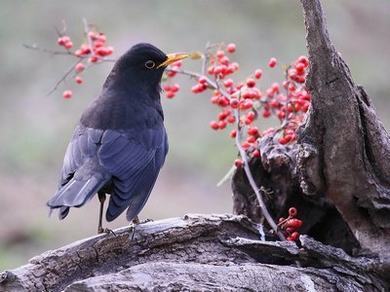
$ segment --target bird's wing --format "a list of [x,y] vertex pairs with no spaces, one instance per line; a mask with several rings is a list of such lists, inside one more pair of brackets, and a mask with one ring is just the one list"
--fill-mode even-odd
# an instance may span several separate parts
[[113,190],[106,216],[107,220],[111,221],[121,214],[128,206],[137,205],[136,216],[145,203],[156,180],[160,169],[164,162],[167,150],[167,141],[165,129],[162,124],[157,124],[150,128],[125,130],[107,130],[104,132],[98,152],[99,163],[112,175]]
[[75,130],[71,140],[67,148],[62,169],[59,187],[57,191],[48,202],[47,205],[52,209],[60,208],[60,213],[59,215],[61,219],[65,218],[68,213],[70,207],[80,207],[89,199],[101,188],[105,185],[107,181],[111,178],[108,172],[98,163],[97,152],[104,131],[88,128],[78,125]]
[[61,172],[60,180],[59,185],[60,187],[68,183],[73,176],[76,171],[82,166],[87,159],[95,157],[104,131],[99,129],[88,128],[78,125],[75,129],[72,137],[67,147],[64,158],[63,165]]

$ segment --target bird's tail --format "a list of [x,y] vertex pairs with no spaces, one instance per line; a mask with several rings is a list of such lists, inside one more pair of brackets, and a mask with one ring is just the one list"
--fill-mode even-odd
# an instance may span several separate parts
[[109,181],[110,177],[101,172],[94,170],[92,171],[86,164],[85,167],[81,167],[74,175],[65,185],[61,186],[51,199],[47,203],[48,207],[52,209],[60,208],[60,213],[59,215],[60,219],[65,218],[69,211],[69,207],[80,207],[86,203],[90,199]]

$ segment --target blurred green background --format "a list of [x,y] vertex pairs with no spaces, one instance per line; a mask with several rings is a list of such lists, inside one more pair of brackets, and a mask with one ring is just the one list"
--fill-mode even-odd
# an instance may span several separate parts
[[[23,43],[35,43],[42,47],[57,49],[54,26],[61,27],[63,19],[67,23],[68,33],[78,46],[82,40],[83,16],[107,34],[109,43],[115,47],[114,57],[118,57],[132,45],[142,41],[150,42],[167,52],[201,50],[207,42],[235,42],[238,48],[235,58],[241,65],[238,75],[243,78],[258,67],[264,68],[269,58],[275,56],[284,64],[305,53],[304,27],[299,1],[284,0],[144,1],[127,0],[105,1],[51,1],[1,0],[0,5],[0,79],[1,83],[0,120],[0,269],[11,268],[26,262],[32,256],[48,249],[55,248],[78,239],[95,234],[98,211],[98,200],[93,200],[81,209],[72,210],[66,221],[59,222],[55,216],[49,218],[45,202],[55,191],[66,145],[82,110],[98,93],[112,64],[102,64],[90,70],[85,76],[85,86],[78,86],[71,80],[50,96],[45,95],[73,62],[69,57],[54,57],[22,48]],[[216,184],[229,168],[236,152],[227,133],[210,132],[208,122],[216,116],[217,108],[209,104],[207,95],[193,95],[190,91],[191,82],[180,76],[182,90],[175,100],[163,99],[171,147],[167,161],[151,197],[141,214],[142,218],[159,218],[183,215],[190,212],[204,213],[231,212],[231,194],[228,183],[217,189]],[[390,127],[389,73],[390,63],[390,2],[386,0],[325,0],[324,4],[332,40],[348,64],[356,81],[364,86],[372,98],[385,127]],[[263,87],[275,80],[280,80],[282,71],[278,69],[271,72],[266,70]],[[76,96],[70,100],[64,100],[61,95],[63,90],[71,88]],[[122,216],[107,227],[114,228],[128,224]],[[200,65],[190,60],[186,66],[195,70]]]

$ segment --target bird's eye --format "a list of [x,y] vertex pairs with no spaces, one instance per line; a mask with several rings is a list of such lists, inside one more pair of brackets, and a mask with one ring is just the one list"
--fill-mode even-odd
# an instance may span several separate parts
[[155,67],[155,62],[151,60],[147,60],[149,61],[145,62],[145,66],[146,68],[151,69]]

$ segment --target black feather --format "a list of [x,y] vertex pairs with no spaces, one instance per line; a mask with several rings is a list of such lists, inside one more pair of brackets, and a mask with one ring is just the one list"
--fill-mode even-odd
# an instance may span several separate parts
[[81,207],[99,191],[103,191],[111,195],[106,215],[108,221],[115,219],[128,207],[127,217],[130,221],[141,211],[149,196],[165,159],[168,149],[168,145],[166,133],[163,123],[164,118],[160,101],[160,83],[164,68],[147,69],[144,65],[146,61],[153,60],[158,65],[166,60],[166,55],[154,46],[147,44],[140,44],[135,46],[119,59],[105,82],[101,95],[85,110],[68,146],[66,151],[58,190],[52,198],[47,203],[50,208],[60,210],[59,216],[61,220],[67,216],[71,207]]

